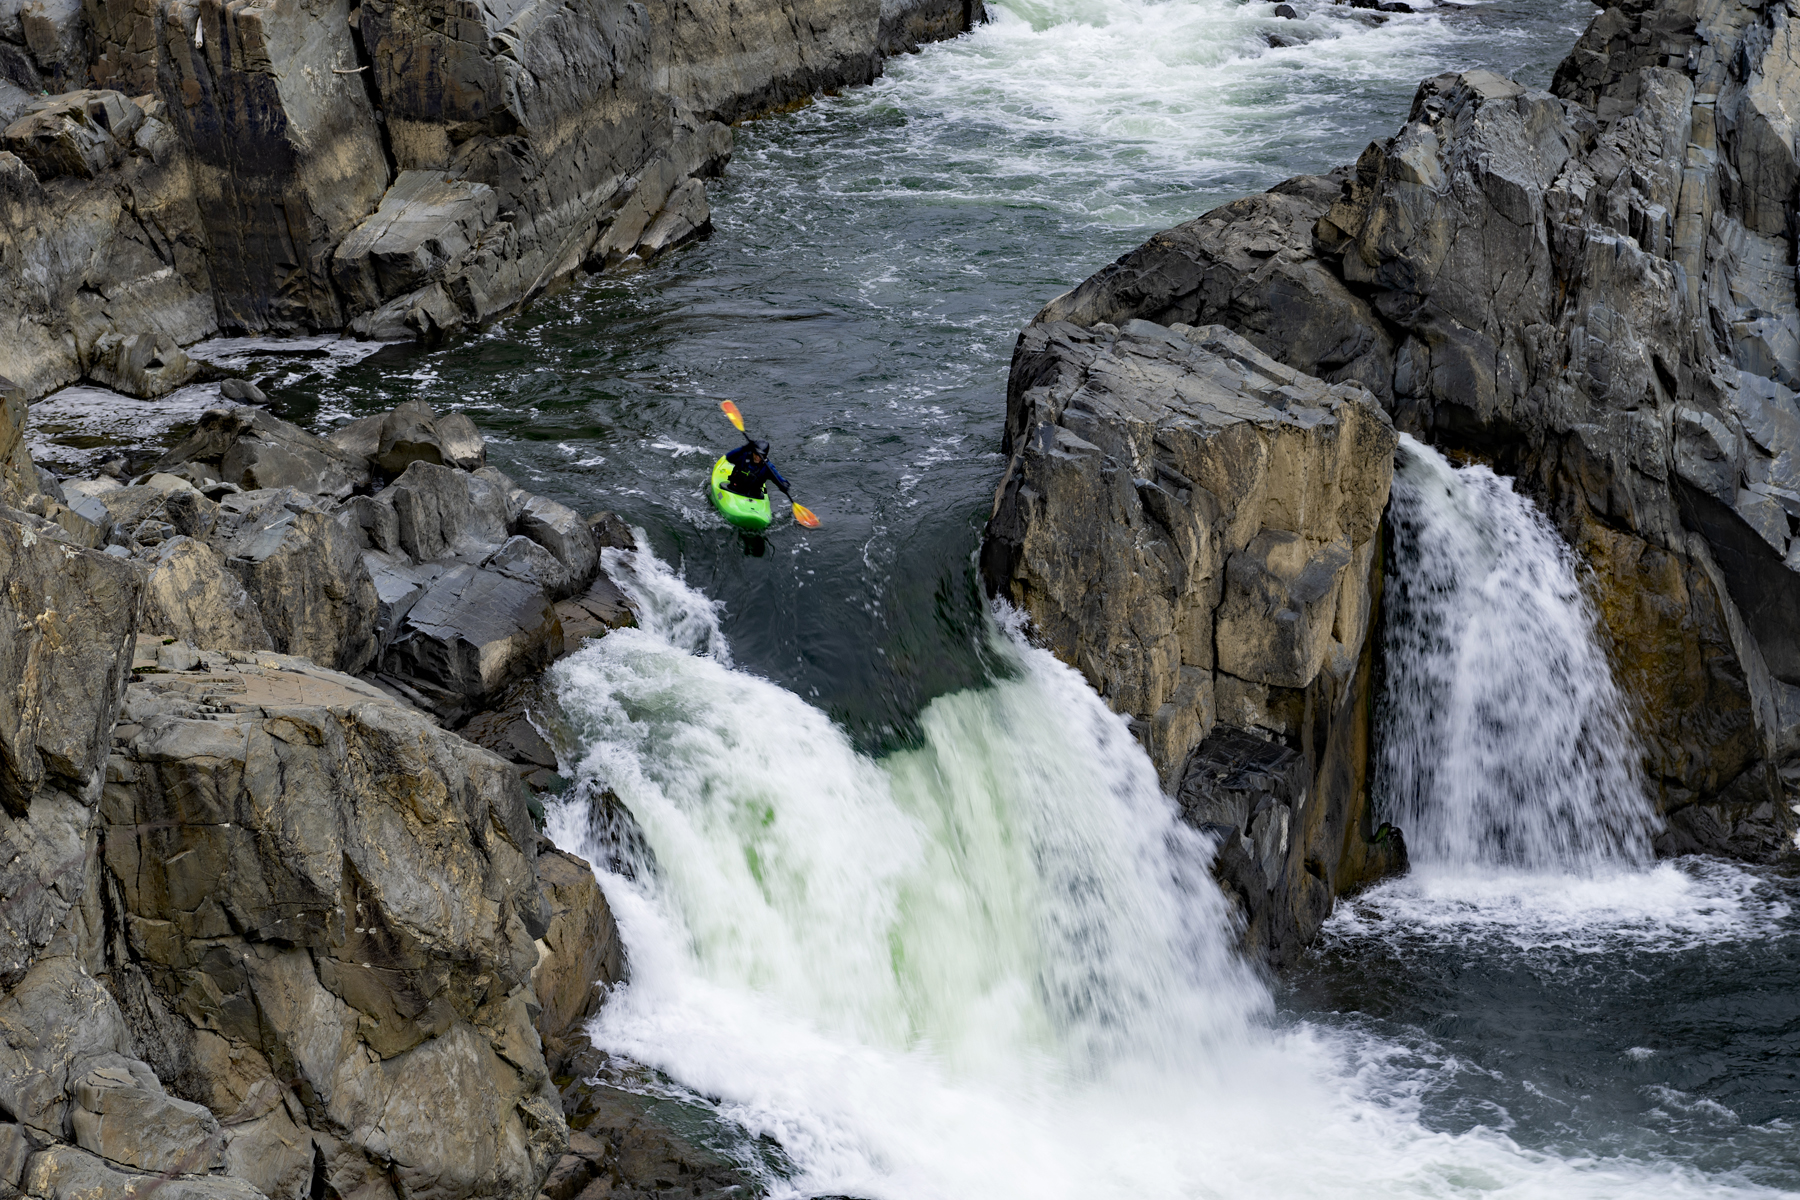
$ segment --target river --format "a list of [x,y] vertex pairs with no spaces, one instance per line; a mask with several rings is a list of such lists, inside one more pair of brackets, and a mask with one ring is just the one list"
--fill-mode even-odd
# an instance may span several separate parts
[[[1236,961],[1202,842],[1178,825],[1137,745],[1080,681],[988,612],[971,563],[998,474],[1006,370],[1016,332],[1045,301],[1158,230],[1297,172],[1329,170],[1396,129],[1422,75],[1484,65],[1541,87],[1594,9],[1586,0],[1501,0],[1388,17],[1302,3],[1298,22],[1228,0],[989,0],[996,19],[970,36],[892,61],[878,83],[740,127],[730,171],[712,190],[714,236],[643,272],[568,286],[485,333],[432,350],[392,346],[365,358],[238,344],[213,353],[257,371],[291,417],[320,427],[415,397],[470,413],[489,437],[491,460],[536,492],[625,515],[648,539],[630,574],[645,628],[609,637],[557,669],[577,797],[554,813],[558,840],[597,855],[581,790],[611,786],[634,814],[653,860],[603,880],[631,950],[634,981],[610,1001],[596,1036],[783,1149],[788,1165],[765,1181],[774,1193],[925,1200],[983,1197],[1662,1196],[1800,1193],[1800,931],[1794,879],[1706,860],[1648,866],[1627,844],[1481,859],[1481,838],[1447,837],[1413,875],[1341,906],[1318,949],[1276,985]],[[824,525],[748,544],[713,517],[700,492],[711,459],[734,440],[717,401],[735,399]],[[1579,618],[1557,625],[1568,663],[1599,662]],[[1544,804],[1529,770],[1500,807]],[[1635,787],[1618,754],[1605,788]]]

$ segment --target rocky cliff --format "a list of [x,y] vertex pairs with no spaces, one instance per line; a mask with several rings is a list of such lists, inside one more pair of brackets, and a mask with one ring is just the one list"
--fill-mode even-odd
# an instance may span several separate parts
[[1800,110],[1800,24],[1784,4],[1720,0],[1631,0],[1605,5],[1544,93],[1482,71],[1424,81],[1403,130],[1329,178],[1297,178],[1161,234],[1048,306],[1034,327],[1222,323],[1287,365],[1328,382],[1366,386],[1402,429],[1491,461],[1537,498],[1593,569],[1589,578],[1621,683],[1630,695],[1666,826],[1660,852],[1707,850],[1762,859],[1788,852],[1794,827],[1788,790],[1800,750],[1800,477],[1800,313],[1795,286],[1796,128]]
[[[0,896],[0,1196],[368,1197],[533,1197],[570,1148],[562,1085],[605,986],[625,976],[618,934],[589,865],[552,849],[534,826],[530,790],[557,762],[518,704],[537,668],[584,637],[632,619],[600,567],[601,548],[631,543],[613,517],[583,518],[486,468],[484,444],[467,420],[414,404],[345,427],[328,443],[249,405],[216,410],[138,481],[54,481],[22,456],[23,396],[5,384],[0,494],[0,675]],[[627,1101],[614,1097],[615,1120],[643,1123]]]
[[1403,866],[1404,849],[1371,822],[1366,775],[1382,517],[1393,475],[1395,429],[1371,393],[1356,383],[1326,384],[1287,368],[1222,327],[1043,320],[1024,331],[1011,368],[1006,444],[1011,460],[987,532],[981,563],[991,587],[1025,612],[1052,651],[1078,668],[1114,709],[1129,716],[1188,820],[1214,833],[1222,846],[1216,872],[1240,906],[1249,945],[1271,963],[1283,963],[1318,929],[1337,894]]
[[135,396],[161,395],[194,372],[180,348],[220,331],[289,333],[343,329],[376,338],[433,337],[498,316],[575,270],[621,269],[647,260],[710,229],[704,179],[721,171],[732,149],[727,123],[823,90],[873,79],[884,56],[966,30],[983,16],[979,0],[783,0],[552,4],[314,0],[0,0],[0,370],[34,398],[82,377]]

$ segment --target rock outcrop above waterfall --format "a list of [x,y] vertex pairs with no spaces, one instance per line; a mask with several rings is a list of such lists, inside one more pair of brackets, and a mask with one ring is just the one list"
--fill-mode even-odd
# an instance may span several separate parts
[[58,0],[0,7],[0,369],[34,398],[83,377],[135,396],[162,395],[196,372],[180,348],[220,331],[291,333],[346,329],[375,338],[435,337],[503,314],[555,280],[581,269],[616,269],[643,262],[711,229],[704,180],[720,173],[732,149],[727,123],[829,89],[873,79],[884,56],[962,32],[984,17],[980,0],[792,0],[484,5],[382,0],[276,0],[250,5],[164,0],[127,4]]
[[[600,570],[600,546],[630,539],[607,513],[590,522],[484,466],[485,447],[466,419],[414,404],[343,430],[334,444],[253,409],[219,409],[141,480],[53,481],[23,456],[24,397],[0,380],[0,622],[0,841],[0,1196],[184,1196],[200,1200],[535,1196],[571,1148],[558,1077],[586,1045],[579,1028],[626,969],[613,917],[587,863],[551,849],[534,825],[528,784],[550,783],[528,711],[496,712],[484,737],[508,758],[444,727],[477,704],[530,702],[500,684],[565,648],[560,606],[574,605],[592,635],[631,616]],[[528,591],[536,624],[517,634],[518,605],[487,603],[458,587],[456,621],[425,625],[411,614],[458,573]],[[454,663],[476,659],[489,674],[458,690],[442,683]],[[416,636],[441,652],[396,657],[393,648]],[[418,593],[396,599],[391,575]]]
[[1403,130],[1329,178],[1298,178],[1161,234],[1048,306],[1037,323],[1224,323],[1285,364],[1331,382],[1356,381],[1374,393],[1403,430],[1490,460],[1539,500],[1584,559],[1620,681],[1631,700],[1666,824],[1662,852],[1704,850],[1764,859],[1792,849],[1791,787],[1800,769],[1800,416],[1800,312],[1795,285],[1796,125],[1800,118],[1800,23],[1784,5],[1732,0],[1631,0],[1604,6],[1545,93],[1481,71],[1425,80]]
[[1217,872],[1242,909],[1248,943],[1272,963],[1284,962],[1318,929],[1337,895],[1402,866],[1404,849],[1370,822],[1367,759],[1381,520],[1392,480],[1396,431],[1375,398],[1357,383],[1326,384],[1284,366],[1225,328],[1128,320],[1120,326],[1040,320],[1023,333],[1011,369],[1005,450],[1011,456],[984,542],[982,565],[989,587],[1025,612],[1050,649],[1081,672],[1115,710],[1128,715],[1188,818],[1220,840]]

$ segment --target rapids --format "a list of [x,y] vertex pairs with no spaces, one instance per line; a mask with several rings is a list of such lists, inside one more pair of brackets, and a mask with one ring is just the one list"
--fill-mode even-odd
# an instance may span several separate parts
[[[737,128],[737,155],[713,194],[715,235],[646,272],[571,286],[480,335],[439,348],[391,347],[366,358],[257,342],[215,346],[209,356],[263,375],[292,418],[324,425],[415,397],[470,413],[490,439],[490,460],[535,491],[641,525],[650,548],[624,563],[644,628],[608,636],[557,668],[573,792],[552,814],[558,841],[599,861],[633,964],[593,1032],[603,1047],[655,1067],[691,1102],[782,1148],[785,1166],[746,1150],[772,1193],[880,1199],[1800,1195],[1800,931],[1794,879],[1715,862],[1642,863],[1642,796],[1565,551],[1505,484],[1408,449],[1402,480],[1438,532],[1501,515],[1506,587],[1431,595],[1429,544],[1405,584],[1442,631],[1388,701],[1389,720],[1415,688],[1407,738],[1386,741],[1385,801],[1416,840],[1419,870],[1340,906],[1317,952],[1277,985],[1239,964],[1201,839],[1178,825],[1137,745],[1091,691],[981,601],[970,562],[997,478],[1007,364],[1017,332],[1043,302],[1162,228],[1296,172],[1330,170],[1399,126],[1420,76],[1485,65],[1541,87],[1594,10],[1588,0],[1494,0],[1390,17],[1312,4],[1298,22],[1234,0],[988,0],[996,19],[971,35],[892,62],[876,84]],[[711,515],[700,488],[729,432],[716,408],[735,398],[824,527],[746,544]],[[1588,734],[1583,756],[1530,758],[1524,732],[1488,737],[1495,699],[1552,709],[1513,714]],[[586,802],[602,786],[614,789],[642,829],[642,844],[611,841]]]

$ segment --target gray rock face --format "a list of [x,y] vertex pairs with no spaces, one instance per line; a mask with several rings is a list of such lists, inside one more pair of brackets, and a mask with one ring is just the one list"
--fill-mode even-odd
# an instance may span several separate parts
[[173,637],[197,646],[222,649],[271,650],[275,648],[260,611],[241,581],[218,552],[202,541],[179,536],[160,544],[145,582],[144,631]]
[[996,500],[982,562],[990,584],[1024,609],[1060,656],[1080,667],[1116,708],[1130,714],[1189,817],[1220,843],[1214,870],[1244,912],[1248,947],[1275,965],[1289,961],[1329,913],[1334,896],[1405,866],[1398,836],[1373,828],[1367,789],[1367,742],[1379,522],[1392,475],[1393,430],[1368,393],[1351,383],[1331,386],[1291,373],[1220,328],[1201,329],[1129,321],[1123,329],[1042,321],[1026,331],[1014,362],[1007,429],[1013,459]]
[[0,363],[34,397],[87,374],[136,395],[172,387],[174,351],[220,328],[297,333],[348,327],[363,336],[436,338],[502,314],[579,267],[636,266],[710,231],[703,177],[719,174],[732,149],[727,123],[823,90],[873,79],[883,55],[961,32],[983,16],[979,0],[780,0],[474,6],[442,0],[306,0],[205,11],[183,0],[35,0],[17,38],[0,37],[0,129],[0,313],[25,329],[14,360]]
[[[142,971],[139,1041],[162,1047],[164,1071],[181,1065],[208,1110],[235,1120],[225,1159],[299,1181],[270,1195],[307,1196],[316,1170],[340,1193],[396,1194],[456,1197],[530,1197],[566,1142],[566,1131],[532,1025],[535,940],[550,928],[535,874],[537,841],[515,770],[361,682],[284,655],[213,655],[209,670],[149,676],[129,692],[103,801],[106,865],[126,911],[131,972]],[[248,1150],[277,1149],[282,1131],[306,1150],[298,1173]]]
[[85,1073],[75,1080],[71,1123],[76,1144],[114,1163],[141,1171],[162,1174],[202,1174],[217,1166],[224,1139],[219,1124],[204,1106],[169,1096],[147,1065],[116,1054],[87,1062]]
[[[562,1064],[585,1046],[580,1027],[625,968],[616,928],[587,864],[556,854],[543,877],[521,771],[372,684],[267,648],[276,645],[359,668],[395,625],[422,667],[452,681],[439,711],[457,715],[560,650],[560,625],[544,587],[449,558],[415,563],[400,543],[408,491],[463,497],[463,508],[414,504],[406,528],[414,546],[427,530],[440,551],[513,549],[506,563],[581,589],[597,569],[597,534],[571,511],[518,490],[503,475],[413,461],[403,487],[342,503],[292,487],[221,492],[216,504],[167,471],[130,485],[73,481],[65,491],[16,459],[24,413],[16,388],[0,393],[1,496],[28,508],[0,507],[0,611],[14,635],[0,655],[0,1037],[0,1192],[84,1200],[95,1195],[301,1200],[320,1195],[532,1198],[567,1146],[567,1128],[543,1056],[544,1035]],[[249,443],[359,467],[362,461],[287,425],[262,423],[241,415],[202,423],[177,470],[230,460]],[[480,461],[474,427],[421,412],[392,423],[448,455]],[[105,554],[79,547],[63,518],[100,536],[103,529],[61,502],[92,508],[110,541]],[[540,738],[530,770],[546,775],[557,760]],[[377,588],[381,581],[409,577],[412,595]],[[311,470],[302,482],[325,492],[326,472]],[[438,658],[417,648],[434,635]]]
[[138,579],[126,563],[37,535],[30,527],[0,519],[0,625],[10,632],[0,648],[0,678],[9,682],[0,692],[0,808],[13,817],[29,820],[33,799],[44,786],[80,789],[102,763],[104,739],[116,712],[129,664],[128,650],[141,593]]
[[536,865],[550,921],[539,943],[545,950],[533,975],[533,984],[542,1012],[538,1022],[551,1075],[562,1075],[587,1042],[584,1026],[599,1012],[607,988],[628,979],[624,950],[608,905],[588,862],[553,848],[540,854]]
[[1318,928],[1334,897],[1397,866],[1374,846],[1367,786],[1366,751],[1380,523],[1392,478],[1395,432],[1373,396],[1355,383],[1326,384],[1279,364],[1221,326],[1162,326],[1134,319],[1123,326],[1036,322],[1021,337],[1010,380],[1007,439],[1011,460],[986,533],[981,564],[989,587],[1026,613],[1054,653],[1080,670],[1115,710],[1128,714],[1170,789],[1186,788],[1196,762],[1235,752],[1242,741],[1274,743],[1296,778],[1275,805],[1212,812],[1226,851],[1240,838],[1255,842],[1253,886],[1238,886],[1253,950],[1283,962]]
[[378,596],[362,558],[359,540],[341,520],[311,497],[290,488],[252,491],[227,496],[221,505],[219,525],[211,540],[256,606],[264,627],[277,649],[346,671],[359,671],[373,660],[377,649],[373,634],[378,614]]
[[159,394],[187,378],[192,368],[176,349],[217,332],[211,267],[192,185],[191,160],[160,99],[142,107],[116,92],[79,92],[38,102],[44,106],[7,126],[7,143],[0,146],[0,264],[0,325],[9,330],[0,369],[34,399],[91,372],[133,395]]
[[0,134],[0,146],[18,155],[42,182],[66,175],[90,180],[120,161],[145,117],[137,105],[116,91],[76,91],[38,100]]
[[1800,446],[1800,324],[1787,219],[1797,168],[1790,130],[1800,53],[1790,14],[1780,6],[1665,0],[1607,7],[1557,72],[1553,93],[1533,92],[1485,71],[1425,81],[1404,129],[1328,180],[1297,179],[1162,234],[1046,308],[1041,320],[1226,323],[1293,368],[1370,387],[1404,429],[1487,456],[1536,495],[1595,572],[1592,583],[1622,684],[1635,703],[1662,809],[1671,826],[1662,850],[1703,849],[1759,857],[1785,853],[1793,826],[1776,768],[1800,749],[1791,696],[1800,683],[1800,554],[1794,554],[1800,492],[1785,465]]

